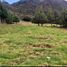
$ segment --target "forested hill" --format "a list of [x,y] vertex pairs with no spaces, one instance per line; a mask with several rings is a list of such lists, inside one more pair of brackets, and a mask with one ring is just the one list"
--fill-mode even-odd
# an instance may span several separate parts
[[26,15],[34,15],[36,8],[37,7],[41,5],[45,6],[44,7],[44,11],[45,10],[48,8],[53,8],[60,11],[62,9],[66,7],[67,7],[67,2],[63,0],[21,0],[11,5],[14,7],[14,11],[20,14],[21,16]]
[[23,15],[27,15],[31,16],[34,15],[35,12],[37,7],[41,5],[44,7],[44,10],[47,10],[47,8],[52,8],[58,11],[60,11],[64,9],[65,8],[67,8],[67,2],[63,0],[19,0],[19,1],[10,5],[10,8],[8,4],[9,3],[4,4],[8,6],[8,8],[9,8],[15,13],[20,16],[22,17]]

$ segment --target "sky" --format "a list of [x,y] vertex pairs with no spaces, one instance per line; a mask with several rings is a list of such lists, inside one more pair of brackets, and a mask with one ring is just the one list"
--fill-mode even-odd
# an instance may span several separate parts
[[[11,4],[15,2],[20,1],[18,0],[4,0]],[[67,0],[64,0],[66,1],[67,1]]]
[[11,4],[18,1],[20,0],[4,0],[7,2]]

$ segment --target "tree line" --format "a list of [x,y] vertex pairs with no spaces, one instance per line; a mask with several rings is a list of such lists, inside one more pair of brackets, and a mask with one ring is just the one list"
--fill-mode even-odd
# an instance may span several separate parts
[[21,20],[28,21],[32,21],[32,23],[38,24],[39,27],[40,25],[43,26],[45,24],[52,24],[50,25],[54,24],[59,25],[63,27],[67,27],[67,9],[64,9],[60,11],[56,10],[57,9],[48,8],[48,10],[43,10],[45,9],[41,6],[40,6],[37,8],[36,9],[35,13],[33,17],[28,17],[30,16],[23,17],[23,19]]
[[[32,21],[32,23],[38,24],[39,27],[39,25],[43,26],[43,24],[52,24],[50,25],[55,24],[57,25],[58,24],[64,27],[67,27],[67,10],[65,9],[61,11],[57,11],[57,10],[50,8],[47,9],[49,10],[44,10],[44,9],[41,5],[40,7],[36,9],[34,16],[30,17],[31,16],[24,16],[22,20],[27,21]],[[8,11],[6,11],[8,10],[4,8],[1,4],[0,2],[0,17],[1,23],[3,23],[12,24],[20,21],[18,17],[10,12]]]
[[55,24],[58,25],[56,24],[63,26],[63,27],[67,27],[67,10],[65,9],[61,11],[53,10],[50,8],[47,9],[49,10],[45,11],[44,12],[43,7],[38,7],[40,8],[36,10],[38,11],[36,11],[34,16],[32,22],[38,24],[39,27],[39,25],[43,26],[43,24],[52,24],[50,25]]

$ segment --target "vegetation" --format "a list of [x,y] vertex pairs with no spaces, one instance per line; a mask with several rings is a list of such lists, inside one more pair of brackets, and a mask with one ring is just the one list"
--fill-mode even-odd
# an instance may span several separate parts
[[[29,8],[24,6],[23,10],[24,8],[28,8],[24,11],[25,14],[30,13],[27,16],[23,17],[23,20],[26,21],[32,21],[32,23],[36,23],[31,26],[27,26],[26,24],[26,26],[15,24],[13,23],[16,23],[20,21],[20,18],[17,17],[17,15],[13,15],[13,12],[7,11],[3,6],[1,2],[0,4],[0,19],[2,24],[0,24],[0,66],[50,66],[57,65],[55,66],[61,65],[62,67],[66,65],[67,65],[67,30],[60,28],[50,26],[53,24],[53,25],[57,25],[65,27],[67,27],[67,11],[66,9],[59,12],[57,8],[57,11],[53,6],[50,0],[46,1],[47,2],[51,3],[46,5],[50,6],[49,5],[51,4],[52,5],[48,8],[44,10],[44,4],[43,3],[44,1],[37,3],[38,1],[35,0],[34,3],[32,2],[34,1],[29,2],[31,1],[23,2],[24,3],[29,4],[30,7],[29,10],[31,10],[26,13],[25,11],[27,11],[28,9]],[[35,4],[38,4],[41,3],[36,9],[35,16],[34,13],[35,5],[38,6]],[[32,17],[33,18],[29,17],[31,13],[33,13]],[[33,6],[32,5],[31,7],[29,3],[33,4],[34,5]],[[18,10],[21,12],[22,12],[22,10]],[[38,24],[38,26],[36,25],[35,27],[35,24]],[[43,26],[45,25],[44,24],[49,26],[47,27],[48,26]],[[7,23],[8,24],[3,24],[3,23]],[[19,4],[18,2],[17,6]],[[20,8],[22,6],[21,4]],[[32,11],[32,6],[33,8],[33,9]],[[19,2],[22,4],[20,1]],[[57,5],[59,4],[58,2]],[[42,3],[43,5],[41,5]],[[41,27],[42,26],[44,27]]]
[[22,20],[24,21],[28,21],[28,22],[32,20],[32,18],[28,16],[25,16],[25,18],[24,16]]
[[17,16],[13,16],[12,18],[12,22],[15,22],[13,23],[18,22],[21,20],[17,17]]
[[[23,15],[26,16],[24,15],[29,15],[30,16],[34,15],[34,14],[36,11],[36,7],[40,6],[40,5],[44,6],[43,9],[47,11],[48,8],[53,8],[60,13],[62,10],[62,9],[66,8],[67,10],[67,2],[66,4],[67,0],[66,2],[63,0],[41,0],[43,1],[39,0],[31,0],[33,1],[27,0],[22,0],[24,1],[19,0],[17,5],[17,3],[12,4],[12,7],[14,7],[15,12],[19,12],[18,13],[21,17],[21,19]],[[18,10],[17,8],[18,6]],[[38,4],[39,4],[39,5],[38,6]],[[21,6],[20,7],[20,5],[21,5]]]
[[14,24],[12,23],[19,22],[20,21],[18,17],[12,14],[8,11],[6,11],[8,10],[4,8],[2,4],[0,4],[0,15],[1,23]]
[[59,28],[47,27],[31,26],[14,25],[0,25],[0,66],[14,66],[12,65],[17,66],[15,65],[20,66],[44,66],[53,65],[51,66],[55,65],[58,66],[56,65],[61,65],[63,67],[65,65],[67,65],[67,36],[66,38],[67,34],[67,30],[66,30]]
[[63,21],[63,27],[67,27],[67,10],[66,10],[62,12],[62,16],[64,17],[62,17]]
[[34,17],[33,18],[32,22],[38,24],[39,27],[40,23],[42,27],[43,25],[43,24],[47,23],[48,19],[47,20],[47,16],[44,12],[42,6],[38,8],[36,12]]
[[[64,27],[67,27],[67,11],[65,9],[64,11],[59,13],[58,11],[50,8],[48,8],[47,12],[45,11],[44,10],[43,6],[39,6],[36,10],[36,12],[33,18],[34,19],[30,18],[32,17],[26,16],[22,19],[25,21],[31,21],[32,19],[32,22],[38,24],[39,27],[40,23],[42,27],[44,25],[42,24],[48,23],[52,25],[52,24],[56,24],[57,25],[58,24]],[[12,24],[20,21],[18,17],[12,14],[3,7],[4,6],[0,4],[0,15],[1,23],[3,23]]]
[[6,18],[7,20],[8,14],[7,12],[5,8],[4,10],[3,7],[0,3],[0,17],[2,24],[5,20]]
[[37,9],[37,10],[33,18],[32,22],[38,24],[38,27],[40,23],[42,27],[43,25],[43,24],[47,23],[48,24],[52,24],[50,25],[54,24],[58,25],[58,24],[64,27],[67,27],[67,11],[66,10],[62,10],[64,11],[59,13],[58,11],[51,9],[51,8],[47,10],[47,12],[44,11],[42,6],[38,8]]

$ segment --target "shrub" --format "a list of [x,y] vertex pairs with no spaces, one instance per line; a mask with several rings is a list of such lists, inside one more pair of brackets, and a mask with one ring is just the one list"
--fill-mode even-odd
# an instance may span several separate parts
[[24,21],[28,21],[27,22],[31,21],[32,18],[28,16],[25,16],[25,18],[24,16],[22,20]]
[[19,22],[20,21],[18,17],[17,16],[13,16],[12,19],[13,22]]

